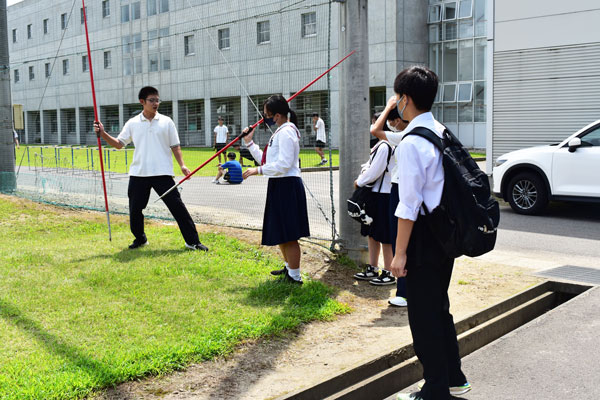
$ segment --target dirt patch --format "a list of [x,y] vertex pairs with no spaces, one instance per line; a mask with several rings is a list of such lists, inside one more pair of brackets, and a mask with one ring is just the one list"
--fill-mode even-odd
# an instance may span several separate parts
[[[318,279],[338,289],[337,298],[352,307],[353,312],[330,322],[317,322],[303,326],[297,332],[281,338],[271,338],[242,344],[230,356],[190,366],[185,370],[166,376],[149,378],[141,381],[124,383],[97,396],[95,400],[135,399],[270,399],[304,388],[412,342],[406,309],[389,307],[386,301],[395,294],[395,287],[375,287],[365,282],[354,281],[351,277],[355,270],[334,261],[330,253],[318,245],[303,243],[302,270],[313,279]],[[456,321],[510,296],[540,281],[523,269],[464,258],[457,260],[450,289],[452,311]],[[260,244],[260,232],[202,225],[199,232],[216,232],[223,233],[253,244]],[[264,248],[275,253],[276,248]]]

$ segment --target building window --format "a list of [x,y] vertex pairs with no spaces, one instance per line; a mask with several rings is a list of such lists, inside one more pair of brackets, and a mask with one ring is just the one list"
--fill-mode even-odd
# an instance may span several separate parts
[[29,66],[29,81],[34,80],[35,77],[34,68],[33,66]]
[[456,2],[449,2],[451,3],[446,3],[443,5],[444,13],[443,19],[444,21],[451,20],[455,20],[457,15],[456,10],[457,12],[457,6]]
[[134,70],[134,74],[140,74],[143,72],[142,69],[142,57],[140,56],[136,56],[138,57],[134,57],[133,62]]
[[448,103],[455,102],[456,100],[456,83],[448,83],[443,85],[443,101],[444,103]]
[[218,30],[218,43],[219,49],[229,49],[230,47],[230,30],[229,28],[226,28]]
[[17,29],[13,29],[12,32],[12,42],[15,43],[17,42]]
[[32,38],[32,26],[33,25],[29,24],[27,26],[27,38],[30,39]]
[[466,83],[459,83],[458,88],[458,102],[471,102],[472,100],[472,85],[471,81]]
[[459,18],[470,18],[472,15],[472,0],[461,0],[459,4]]
[[156,15],[158,11],[157,8],[157,0],[147,0],[147,15],[149,16]]
[[65,13],[63,14],[61,14],[61,29],[64,30],[67,28],[67,14]]
[[122,23],[129,22],[130,19],[129,10],[130,9],[129,4],[125,4],[127,5],[121,5],[121,21]]
[[158,0],[159,2],[159,11],[160,13],[164,13],[169,11],[169,1],[167,0]]
[[187,56],[196,54],[194,52],[194,44],[193,39],[194,41],[194,35],[187,35],[189,36],[184,36],[184,54]]
[[170,70],[170,46],[168,38],[169,36],[169,28],[163,28],[158,30],[153,30],[148,32],[148,43],[149,53],[148,57],[149,65],[149,72],[154,72],[160,70]]
[[84,9],[82,6],[80,9],[80,16],[81,24],[83,25],[88,14],[87,15],[88,11],[86,6],[85,11],[85,13],[84,14]]
[[316,36],[317,31],[316,30],[316,12],[310,12],[312,13],[303,14],[301,15],[302,29],[302,37],[309,37]]
[[82,72],[87,72],[89,67],[88,62],[88,58],[85,54],[83,57],[82,55]]
[[430,5],[429,8],[428,19],[428,23],[431,23],[440,22],[441,18],[441,5]]
[[131,4],[131,20],[136,20],[141,18],[141,9],[140,2],[138,1]]
[[269,43],[270,41],[270,22],[268,21],[257,22],[257,44]]
[[69,61],[70,60],[66,59],[62,61],[63,69],[63,75],[68,75],[69,71]]
[[45,63],[45,77],[48,78],[51,76],[51,64],[49,63]]
[[140,53],[142,48],[142,41],[141,34],[136,34],[128,36],[122,38],[123,52],[124,56],[123,63],[123,75],[130,75],[136,73],[141,73],[142,71],[141,57]]
[[105,18],[109,16],[110,16],[110,4],[109,0],[103,0],[102,3],[102,17]]
[[123,60],[123,75],[126,76],[132,75],[133,71],[132,66],[132,59],[130,58],[126,58],[124,59]]
[[48,29],[49,19],[44,19],[43,22],[43,32],[44,34],[48,34]]
[[14,72],[14,82],[17,83],[19,82],[20,78],[19,74],[19,70],[17,69],[15,69]]
[[111,52],[109,51],[105,51],[104,54],[104,68],[106,69],[111,67]]

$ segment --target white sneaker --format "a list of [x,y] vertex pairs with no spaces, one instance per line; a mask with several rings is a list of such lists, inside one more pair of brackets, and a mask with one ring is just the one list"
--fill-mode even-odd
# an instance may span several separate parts
[[216,184],[220,184],[220,181],[216,179],[213,179],[211,183]]
[[[465,382],[463,385],[457,386],[451,386],[449,387],[449,391],[452,396],[459,396],[468,392],[473,388],[469,382]],[[425,382],[426,381],[422,380],[417,385],[420,391],[423,387]]]
[[403,297],[398,296],[388,300],[388,302],[391,306],[398,307],[407,307],[407,300]]

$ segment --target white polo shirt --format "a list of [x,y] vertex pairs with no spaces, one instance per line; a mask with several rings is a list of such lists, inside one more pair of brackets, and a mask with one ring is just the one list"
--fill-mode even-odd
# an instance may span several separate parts
[[326,143],[328,141],[327,140],[324,121],[320,118],[318,118],[318,119],[315,125],[316,125],[316,140]]
[[226,143],[227,139],[228,129],[226,125],[222,125],[222,126],[217,125],[214,129],[214,133],[216,134],[216,138],[215,142],[218,143]]
[[180,145],[178,134],[174,123],[170,117],[157,113],[151,121],[144,116],[142,111],[140,114],[131,118],[124,126],[117,138],[125,147],[132,142],[135,146],[133,158],[129,171],[129,175],[142,177],[168,175],[173,177],[172,147],[176,147]]

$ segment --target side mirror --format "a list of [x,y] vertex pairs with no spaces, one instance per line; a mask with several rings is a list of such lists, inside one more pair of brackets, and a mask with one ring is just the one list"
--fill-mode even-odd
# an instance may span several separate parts
[[569,152],[573,153],[574,152],[575,152],[577,148],[581,146],[581,140],[579,137],[575,137],[568,142]]

